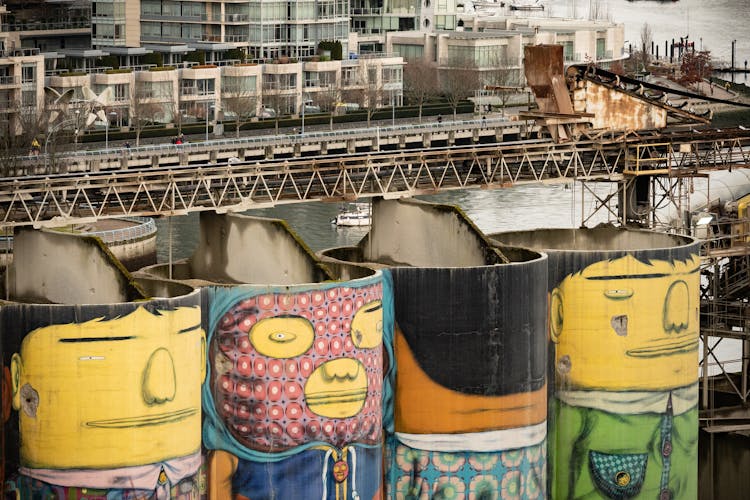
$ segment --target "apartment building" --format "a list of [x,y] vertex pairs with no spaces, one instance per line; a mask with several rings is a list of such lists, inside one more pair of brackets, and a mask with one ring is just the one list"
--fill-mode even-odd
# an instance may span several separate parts
[[32,118],[36,114],[29,112],[42,108],[43,102],[44,67],[44,57],[38,48],[22,48],[17,31],[11,31],[11,26],[8,22],[8,11],[6,5],[0,3],[0,136],[12,136],[20,134],[24,128],[29,128],[34,124]]
[[[281,115],[300,115],[306,103],[311,111],[332,109],[364,88],[378,86],[382,91],[356,103],[362,106],[381,106],[402,102],[402,58],[380,53],[359,57],[356,36],[351,36],[349,28],[349,4],[347,0],[314,0],[289,3],[263,0],[247,1],[96,0],[89,3],[79,0],[15,1],[0,5],[3,29],[0,33],[0,108],[6,125],[1,135],[22,133],[20,116],[53,116],[55,123],[40,123],[41,128],[56,126],[66,120],[65,126],[79,131],[86,127],[132,127],[143,119],[162,124],[256,116],[261,117],[270,109]],[[320,41],[341,43],[343,60],[331,60],[330,54],[317,54]],[[187,54],[197,51],[204,53],[205,65],[184,61]],[[100,119],[86,125],[89,112],[105,110],[107,124]],[[159,52],[164,65],[143,64],[144,56]],[[116,56],[117,63],[106,67],[102,63],[104,56]],[[91,93],[102,97],[106,101],[90,99]],[[243,53],[243,59],[227,59]],[[57,95],[66,99],[55,103]]]
[[168,63],[179,62],[182,55],[198,50],[206,53],[206,62],[220,62],[223,53],[233,49],[243,50],[251,60],[276,59],[280,57],[303,58],[315,55],[320,40],[340,41],[348,54],[349,4],[347,0],[276,1],[260,0],[249,1],[163,0],[93,0],[92,5],[92,45],[109,53],[129,57],[140,55],[143,50],[164,53]]
[[556,19],[552,18],[484,17],[473,15],[459,15],[459,28],[453,31],[411,32],[393,32],[385,34],[386,50],[401,56],[407,61],[422,61],[436,67],[440,76],[457,69],[471,69],[477,73],[477,81],[492,85],[524,85],[523,54],[525,45],[546,44],[562,44],[566,64],[595,63],[605,68],[625,58],[624,48],[624,25],[603,21]]
[[[84,116],[96,107],[104,108],[109,123],[94,122],[93,126],[123,128],[133,127],[141,120],[152,123],[176,123],[181,124],[239,118],[266,117],[269,110],[278,115],[300,115],[305,105],[317,107],[322,111],[335,111],[337,105],[366,88],[378,88],[376,99],[370,101],[360,100],[358,105],[379,107],[402,102],[403,89],[402,76],[403,58],[394,56],[373,55],[345,60],[322,60],[317,56],[304,61],[282,59],[261,64],[236,61],[224,61],[206,64],[185,63],[173,66],[138,66],[113,68],[93,68],[87,73],[62,73],[47,77],[48,89],[56,95],[72,91],[73,98],[66,112],[69,117]],[[86,101],[87,87],[98,96],[108,95],[105,103]]]
[[394,32],[416,31],[426,33],[438,30],[453,30],[457,25],[457,0],[350,0],[351,30],[359,35],[361,49],[369,51],[384,51],[385,33]]

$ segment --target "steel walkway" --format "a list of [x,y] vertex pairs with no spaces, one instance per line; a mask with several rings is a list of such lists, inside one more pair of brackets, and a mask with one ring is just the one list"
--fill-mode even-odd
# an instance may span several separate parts
[[3,227],[22,226],[56,226],[99,219],[128,216],[177,215],[200,211],[234,212],[286,203],[352,200],[371,196],[402,197],[454,189],[508,187],[518,183],[600,178],[616,181],[630,175],[689,176],[708,169],[724,169],[750,165],[750,132],[740,129],[634,134],[602,134],[575,142],[559,144],[544,140],[535,140],[359,153],[263,160],[222,165],[192,165],[176,167],[135,168],[107,171],[4,178],[0,181],[0,223]]

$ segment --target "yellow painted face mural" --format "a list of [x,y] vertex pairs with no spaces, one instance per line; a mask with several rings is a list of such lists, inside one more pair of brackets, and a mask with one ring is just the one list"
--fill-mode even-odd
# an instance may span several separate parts
[[558,385],[564,388],[623,390],[659,390],[689,385],[697,380],[697,360],[699,321],[699,258],[695,256],[685,262],[653,260],[645,264],[630,255],[615,260],[598,262],[567,278],[552,292],[550,321],[552,340],[557,344],[555,357]]
[[108,320],[95,320],[77,324],[58,324],[34,330],[23,339],[20,352],[12,356],[13,407],[18,410],[21,439],[21,461],[26,467],[59,469],[82,468],[104,469],[153,463],[194,453],[200,449],[201,404],[200,388],[205,372],[205,335],[200,326],[200,308],[184,307],[152,314],[141,307],[124,317]]

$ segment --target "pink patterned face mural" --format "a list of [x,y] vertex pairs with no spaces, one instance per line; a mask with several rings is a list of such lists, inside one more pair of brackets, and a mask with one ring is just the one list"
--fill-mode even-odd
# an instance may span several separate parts
[[274,453],[312,442],[324,442],[340,448],[352,443],[376,444],[380,441],[383,358],[382,347],[382,286],[375,284],[363,287],[336,287],[289,294],[271,293],[246,298],[237,302],[219,319],[211,348],[213,397],[216,411],[229,432],[243,447],[260,452]]

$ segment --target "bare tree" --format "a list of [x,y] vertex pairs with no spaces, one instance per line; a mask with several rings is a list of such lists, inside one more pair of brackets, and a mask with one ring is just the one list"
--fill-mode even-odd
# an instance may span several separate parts
[[4,177],[22,174],[20,170],[19,157],[25,155],[29,150],[31,139],[27,138],[23,134],[19,134],[18,117],[19,113],[16,112],[20,107],[18,102],[11,101],[2,103],[8,108],[0,116],[0,174]]
[[383,102],[384,90],[382,82],[378,77],[378,66],[372,65],[367,67],[365,71],[360,72],[356,87],[347,89],[342,92],[344,100],[349,103],[354,103],[367,112],[367,125],[369,126],[373,116]]
[[341,95],[340,89],[334,85],[331,85],[318,92],[312,93],[310,95],[314,104],[320,107],[321,111],[324,112],[329,113],[329,127],[331,131],[333,128],[333,119],[335,112],[337,103],[340,101]]
[[521,83],[521,73],[514,61],[503,55],[495,57],[492,62],[489,70],[483,73],[484,84],[496,93],[494,94],[499,98],[502,108],[502,116],[505,116],[505,109],[511,95],[519,92]]
[[646,69],[650,62],[650,58],[649,53],[651,45],[653,41],[653,32],[651,27],[648,23],[644,23],[640,31],[640,36],[641,48],[638,59],[642,70]]
[[[160,101],[164,96],[145,85],[146,82],[136,82],[131,103],[131,110],[130,114],[131,120],[131,125],[134,129],[136,133],[136,147],[140,142],[140,136],[145,127],[157,121],[158,117],[162,116],[165,112],[165,103]],[[164,93],[169,93],[164,86]],[[170,90],[172,85],[169,85]]]
[[273,110],[273,115],[275,126],[275,131],[278,135],[280,116],[287,114],[289,106],[289,101],[295,97],[293,95],[282,93],[282,91],[277,89],[278,90],[265,90],[263,93],[263,105],[261,111],[261,118],[268,118],[264,115],[268,109]]
[[440,71],[440,83],[443,94],[452,108],[454,120],[456,119],[457,109],[460,103],[471,97],[480,86],[480,79],[478,69],[470,64],[463,64],[445,68]]
[[258,100],[257,96],[254,91],[240,90],[227,90],[222,95],[222,106],[225,114],[230,116],[235,125],[236,137],[240,138],[240,129],[243,124],[247,123],[256,116]]
[[416,104],[419,108],[419,121],[422,122],[423,108],[424,104],[439,95],[440,91],[440,87],[438,83],[436,68],[422,59],[418,59],[406,64],[404,68],[404,93],[408,100],[409,104]]

